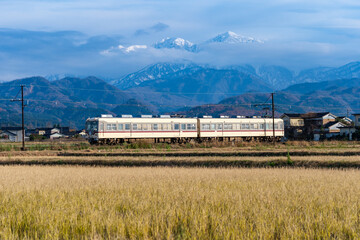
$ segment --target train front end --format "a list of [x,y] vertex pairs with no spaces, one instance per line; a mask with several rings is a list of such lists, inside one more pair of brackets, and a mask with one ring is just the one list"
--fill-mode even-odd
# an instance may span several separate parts
[[89,118],[86,120],[85,129],[88,136],[88,141],[92,144],[98,143],[99,139],[99,119],[97,118]]

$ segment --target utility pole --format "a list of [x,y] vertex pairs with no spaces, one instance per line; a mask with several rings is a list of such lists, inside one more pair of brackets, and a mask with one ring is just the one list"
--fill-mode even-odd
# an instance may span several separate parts
[[273,128],[273,142],[275,145],[275,115],[274,117],[275,110],[274,97],[274,93],[271,93],[272,101],[272,112]]
[[25,136],[24,119],[24,109],[26,105],[24,103],[24,95],[23,88],[24,90],[24,85],[21,85],[21,99],[17,99],[17,95],[19,94],[19,92],[16,96],[13,100],[10,100],[14,102],[17,101],[21,101],[22,113],[22,146],[21,150],[24,151],[25,151]]

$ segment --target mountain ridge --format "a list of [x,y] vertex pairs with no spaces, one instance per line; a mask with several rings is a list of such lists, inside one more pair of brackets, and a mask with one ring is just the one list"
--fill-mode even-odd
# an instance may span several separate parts
[[[13,99],[19,91],[21,85],[25,85],[24,90],[24,99],[29,103],[25,109],[26,120],[31,123],[32,127],[36,127],[54,124],[68,124],[72,123],[72,127],[82,128],[87,117],[91,117],[106,113],[117,115],[127,113],[138,112],[137,109],[148,109],[145,105],[137,100],[135,103],[131,96],[102,80],[95,77],[88,77],[83,79],[77,78],[66,78],[54,81],[50,81],[42,77],[29,77],[31,78],[20,79],[5,83],[0,85],[0,94],[6,99]],[[21,109],[20,105],[9,101],[0,101],[0,108],[3,110],[0,116],[0,124],[16,124],[20,123]],[[118,106],[123,106],[120,113]]]

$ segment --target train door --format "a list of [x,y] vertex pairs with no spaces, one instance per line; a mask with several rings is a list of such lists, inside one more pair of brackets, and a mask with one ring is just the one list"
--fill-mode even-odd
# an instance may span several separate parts
[[183,131],[186,131],[186,124],[184,123],[180,123],[180,136],[184,136]]
[[223,137],[224,135],[224,122],[221,122],[217,124],[217,136],[219,136]]
[[132,135],[133,124],[129,123],[125,124],[129,126],[129,136],[131,139]]
[[197,132],[197,138],[200,138],[201,136],[200,127],[201,127],[200,123],[200,119],[198,117],[197,119],[197,126],[196,124]]
[[173,125],[173,129],[176,133],[176,136],[180,137],[181,136],[181,132],[180,123],[174,123]]
[[266,138],[267,134],[267,126],[266,119],[264,119],[264,135]]
[[104,137],[104,124],[105,123],[101,122],[99,124],[99,137]]

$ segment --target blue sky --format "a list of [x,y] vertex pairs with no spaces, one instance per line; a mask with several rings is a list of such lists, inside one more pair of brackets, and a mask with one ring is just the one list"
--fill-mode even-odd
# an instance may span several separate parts
[[[92,0],[82,1],[34,1],[0,0],[0,59],[2,63],[0,67],[0,80],[4,80],[33,75],[43,75],[68,73],[78,75],[95,75],[108,78],[116,78],[154,62],[182,59],[217,65],[238,64],[250,63],[255,65],[268,64],[283,65],[296,70],[320,66],[337,66],[352,61],[360,60],[358,47],[360,34],[360,1],[346,0],[325,1],[295,0],[252,1],[208,0],[188,1],[142,0],[124,1],[106,0],[98,1]],[[149,46],[165,37],[182,37],[195,43],[199,43],[229,30],[245,36],[249,36],[264,40],[265,44],[261,46],[241,46],[234,49],[219,49],[197,54],[175,51],[157,51],[150,49],[137,53],[106,56],[100,53],[105,50],[119,45],[128,46],[136,44]]]

